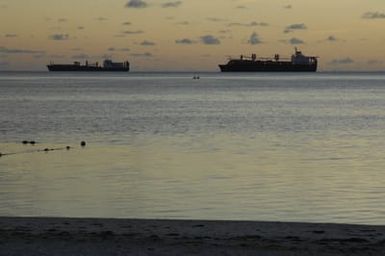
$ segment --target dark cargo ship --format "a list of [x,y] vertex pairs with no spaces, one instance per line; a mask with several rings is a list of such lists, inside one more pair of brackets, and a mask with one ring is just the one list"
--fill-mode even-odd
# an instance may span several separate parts
[[273,58],[257,58],[256,54],[252,54],[251,58],[245,57],[242,54],[239,59],[230,59],[228,63],[223,65],[219,65],[222,72],[316,72],[318,63],[317,58],[319,57],[311,56],[306,56],[302,54],[302,52],[295,49],[295,53],[291,57],[291,59],[280,59],[280,57],[277,53]]
[[104,60],[103,65],[104,66],[100,66],[97,61],[95,64],[89,64],[87,60],[85,64],[86,65],[81,65],[80,62],[75,62],[72,64],[56,64],[50,63],[52,64],[47,65],[48,70],[51,71],[75,71],[96,72],[106,71],[109,72],[128,72],[130,68],[130,65],[128,61],[122,62],[113,62],[110,60]]

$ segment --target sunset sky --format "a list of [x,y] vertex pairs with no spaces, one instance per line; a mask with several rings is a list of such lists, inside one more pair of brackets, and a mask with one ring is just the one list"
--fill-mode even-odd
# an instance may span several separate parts
[[109,58],[118,61],[129,60],[133,71],[219,71],[217,64],[226,62],[228,56],[249,55],[254,52],[259,56],[269,57],[277,53],[288,58],[296,45],[306,54],[320,56],[320,71],[347,70],[385,70],[385,0],[269,0],[129,0],[0,0],[0,70],[46,70],[45,65],[51,61],[58,63],[66,63],[78,60],[94,62]]

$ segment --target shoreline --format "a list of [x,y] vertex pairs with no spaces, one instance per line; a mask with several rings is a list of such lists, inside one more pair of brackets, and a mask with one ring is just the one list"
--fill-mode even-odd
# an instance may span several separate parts
[[385,251],[385,226],[344,224],[299,223],[277,222],[241,221],[175,220],[130,219],[72,218],[18,217],[0,217],[0,255],[257,255],[285,256],[290,255],[379,255]]

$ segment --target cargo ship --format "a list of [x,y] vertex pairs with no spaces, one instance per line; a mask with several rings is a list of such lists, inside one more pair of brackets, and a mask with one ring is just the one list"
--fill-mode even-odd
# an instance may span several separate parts
[[227,64],[219,65],[221,71],[224,72],[316,72],[318,63],[317,58],[319,57],[311,56],[306,56],[300,51],[295,48],[295,52],[290,58],[286,59],[281,59],[279,54],[275,54],[274,58],[257,58],[256,54],[252,54],[251,57],[246,57],[241,55],[239,59],[232,59],[231,57]]
[[114,62],[111,60],[104,60],[102,67],[98,62],[97,62],[93,64],[89,64],[87,60],[84,65],[77,61],[72,64],[58,64],[50,63],[47,67],[49,71],[66,71],[75,72],[79,71],[90,72],[100,72],[104,71],[111,72],[128,72],[130,68],[130,65],[128,61],[122,62]]

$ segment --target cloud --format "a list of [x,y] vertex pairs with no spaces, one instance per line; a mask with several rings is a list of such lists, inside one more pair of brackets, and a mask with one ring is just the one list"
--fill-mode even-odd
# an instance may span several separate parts
[[65,18],[59,18],[57,21],[60,23],[69,21]]
[[335,65],[339,65],[350,64],[354,62],[354,60],[353,60],[349,57],[345,57],[347,58],[338,59],[334,59],[329,63]]
[[208,17],[207,19],[208,21],[217,22],[226,21],[226,19],[219,18],[213,17]]
[[335,36],[331,35],[325,40],[333,42],[337,41],[337,38]]
[[69,39],[69,35],[67,34],[53,34],[48,37],[52,40],[60,41],[64,40],[68,40]]
[[75,59],[86,59],[90,58],[89,55],[82,53],[80,54],[74,55],[70,58]]
[[43,54],[38,54],[33,56],[33,58],[38,59],[43,58],[45,55],[45,53],[41,53]]
[[289,41],[290,44],[295,45],[300,44],[304,44],[304,41],[300,39],[296,38],[291,38]]
[[5,34],[5,37],[8,38],[14,38],[19,36],[16,34]]
[[364,19],[385,19],[385,13],[377,12],[367,12],[362,15],[363,20]]
[[222,34],[230,33],[232,31],[228,29],[224,29],[226,30],[219,30],[218,32]]
[[254,45],[261,44],[262,42],[259,37],[257,33],[255,32],[253,32],[250,37],[248,41],[249,44]]
[[146,8],[148,5],[145,1],[141,0],[129,0],[131,1],[127,2],[125,6],[128,8]]
[[79,30],[83,30],[85,28],[82,26],[78,26],[77,29]]
[[304,23],[301,23],[297,24],[293,24],[289,25],[285,28],[284,33],[294,32],[292,31],[296,30],[306,30],[307,28],[305,24]]
[[346,40],[339,38],[337,38],[337,37],[333,35],[329,35],[328,37],[322,40],[319,40],[317,41],[321,43],[326,42],[331,43],[342,42],[346,42]]
[[265,22],[258,22],[252,21],[254,22],[246,23],[229,23],[228,26],[243,26],[247,27],[260,26],[268,26],[269,24]]
[[182,1],[175,1],[173,2],[169,2],[162,4],[162,7],[165,8],[171,8],[169,7],[174,8],[179,7],[182,3]]
[[141,30],[137,30],[135,31],[125,31],[121,33],[125,34],[129,34],[127,35],[134,34],[141,34],[145,32]]
[[9,66],[9,62],[4,61],[0,61],[0,67],[4,67]]
[[191,24],[187,21],[181,21],[183,22],[178,22],[175,24],[180,25],[187,25]]
[[196,42],[192,40],[187,38],[185,38],[181,39],[175,40],[175,43],[178,44],[193,44]]
[[107,18],[103,17],[99,17],[97,18],[95,19],[102,22],[103,21],[109,20]]
[[122,48],[118,49],[114,47],[111,47],[106,50],[111,51],[121,51],[126,52],[131,50],[128,48]]
[[49,57],[54,59],[59,58],[65,58],[66,56],[65,55],[61,55],[53,54],[54,55],[49,55]]
[[45,53],[44,51],[34,50],[20,49],[1,47],[0,45],[0,53],[5,54],[41,54]]
[[103,54],[99,56],[94,56],[97,57],[99,59],[111,59],[112,57],[112,55],[107,54]]
[[287,9],[292,9],[292,5],[288,4],[289,5],[285,5],[284,8]]
[[130,56],[139,57],[153,57],[153,55],[151,53],[147,52],[143,53],[134,53],[130,54]]
[[380,60],[369,60],[366,62],[370,65],[382,64],[384,62]]
[[247,9],[246,6],[242,5],[238,5],[237,7],[236,5],[236,9]]
[[210,45],[217,45],[221,43],[219,39],[211,35],[203,35],[205,36],[201,36],[200,38],[203,43],[203,44]]
[[144,40],[144,41],[140,43],[140,45],[145,46],[154,46],[155,44],[155,43],[150,41]]
[[126,26],[131,25],[133,24],[130,22],[123,22],[122,25]]

